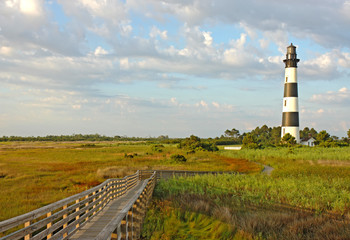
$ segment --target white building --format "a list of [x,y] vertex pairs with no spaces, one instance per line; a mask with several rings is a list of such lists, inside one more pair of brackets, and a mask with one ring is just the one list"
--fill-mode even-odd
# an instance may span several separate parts
[[310,146],[308,147],[313,147],[315,146],[315,142],[316,140],[312,137],[308,137],[301,140],[301,145]]

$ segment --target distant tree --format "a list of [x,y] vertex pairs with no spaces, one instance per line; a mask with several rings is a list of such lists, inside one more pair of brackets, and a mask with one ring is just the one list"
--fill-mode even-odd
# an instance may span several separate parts
[[226,137],[237,138],[240,136],[239,130],[238,130],[234,128],[231,130],[227,130],[225,131],[225,135]]
[[253,135],[256,142],[261,147],[273,146],[279,143],[280,139],[280,132],[281,128],[280,127],[276,127],[272,128],[267,126],[268,125],[264,125],[261,127],[257,127],[253,130],[250,133]]
[[331,139],[334,141],[338,141],[339,139],[340,138],[334,135],[330,137],[332,138]]
[[184,148],[188,149],[192,151],[217,151],[219,150],[216,145],[215,142],[211,141],[207,142],[202,141],[199,137],[192,135],[190,137],[183,140],[182,140],[178,146],[180,148]]
[[285,134],[281,140],[281,142],[282,146],[286,146],[290,147],[291,146],[295,146],[296,144],[296,140],[294,136],[293,137],[290,133],[286,133],[288,134]]
[[330,139],[330,134],[325,131],[327,130],[323,130],[321,131],[317,134],[316,139],[318,143],[324,142]]
[[161,135],[157,137],[157,139],[164,140],[165,140],[169,139],[168,135]]
[[350,128],[347,132],[347,135],[350,140]]
[[243,144],[242,143],[242,148],[255,149],[256,149],[260,147],[254,134],[250,133],[249,133],[245,135],[242,142]]
[[279,126],[277,127],[273,127],[270,131],[270,139],[269,144],[274,145],[278,145],[280,143],[281,139],[281,127]]
[[300,138],[302,139],[306,138],[310,136],[316,139],[318,133],[317,132],[314,128],[308,129],[310,128],[306,127],[302,130],[300,130]]
[[221,136],[219,142],[223,145],[222,143],[231,144],[238,144],[242,143],[242,137],[237,129],[234,128],[230,130],[228,129],[223,133],[225,134]]

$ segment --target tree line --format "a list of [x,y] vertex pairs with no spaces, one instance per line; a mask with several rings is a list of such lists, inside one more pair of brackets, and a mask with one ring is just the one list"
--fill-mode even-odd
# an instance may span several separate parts
[[146,141],[158,139],[161,140],[166,140],[170,138],[167,136],[162,135],[158,137],[145,137],[147,138],[139,137],[116,136],[112,137],[98,134],[74,134],[72,135],[60,135],[34,136],[23,137],[21,136],[6,136],[0,137],[0,142],[23,141],[52,141],[56,142],[69,141]]
[[[242,144],[242,148],[254,148],[252,149],[269,147],[286,146],[293,146],[297,145],[297,141],[293,136],[288,133],[281,138],[281,127],[268,127],[266,124],[260,127],[256,127],[253,131],[248,132],[241,135],[238,130],[234,128],[230,130],[226,130],[224,135],[217,139],[217,145],[223,144],[224,146],[226,143],[237,144]],[[347,136],[340,139],[336,136],[332,136],[325,130],[318,132],[313,128],[306,127],[302,130],[300,130],[300,136],[301,140],[306,140],[311,137],[315,139],[315,144],[321,147],[334,147],[349,146],[350,140],[350,128],[347,132]]]
[[[292,146],[296,145],[296,139],[288,133],[281,139],[281,127],[270,127],[264,125],[256,128],[249,132],[245,132],[242,134],[236,128],[228,129],[220,137],[204,139],[200,139],[199,137],[192,135],[188,138],[183,139],[179,138],[170,138],[166,135],[162,135],[157,137],[146,137],[108,136],[97,134],[84,134],[60,135],[36,136],[25,137],[19,136],[6,136],[0,137],[0,142],[23,141],[52,141],[56,142],[69,141],[144,141],[152,143],[157,143],[157,142],[173,144],[179,144],[180,147],[189,148],[195,150],[202,149],[212,151],[216,150],[216,145],[241,145],[245,148],[259,148],[283,146]],[[300,130],[300,138],[305,139],[311,137],[315,139],[316,145],[323,147],[328,147],[349,146],[350,140],[350,128],[347,132],[347,137],[340,138],[336,136],[331,136],[325,129],[319,132],[312,128],[306,127],[302,130]]]

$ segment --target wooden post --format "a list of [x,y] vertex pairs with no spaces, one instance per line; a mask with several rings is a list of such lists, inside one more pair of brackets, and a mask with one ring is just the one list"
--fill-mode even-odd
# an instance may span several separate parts
[[[25,235],[24,240],[29,240],[30,239],[32,234],[31,233],[27,235]],[[24,223],[24,227],[29,227],[31,225],[31,221],[26,222]]]
[[[80,217],[80,214],[78,214],[75,219],[77,220],[75,221],[78,221]],[[80,208],[79,206],[74,210],[77,212],[79,212]],[[76,224],[76,229],[78,229],[80,225],[78,224],[80,223]],[[75,203],[79,203],[79,199],[77,199]]]
[[113,181],[112,184],[112,192],[110,200],[113,200],[115,198],[116,190],[116,181]]
[[[63,229],[67,228],[68,224],[68,222],[63,225]],[[64,219],[68,217],[68,214],[64,214],[63,216],[63,220]],[[63,238],[67,237],[68,233],[64,233],[63,236]],[[67,205],[65,205],[64,204],[63,209],[66,209],[67,207]]]
[[133,240],[133,214],[132,207],[128,212],[128,230],[127,228],[128,234],[128,238],[126,239],[130,240]]
[[121,239],[123,240],[127,240],[128,238],[128,214],[126,214],[126,216],[124,218],[121,222]]
[[[98,203],[99,205],[102,201],[102,193],[99,197],[100,202],[99,200]],[[100,193],[102,190],[102,188],[100,188],[99,191]],[[102,208],[102,206],[100,206],[99,210],[103,209]]]
[[[49,222],[47,225],[47,229],[48,229],[52,226],[52,222]],[[50,233],[47,235],[47,239],[50,239],[52,237],[52,233]],[[50,217],[52,214],[52,212],[48,212],[47,215],[47,217]]]
[[[87,215],[89,211],[89,209],[87,208],[85,212],[86,216],[85,220],[86,222],[89,218]],[[86,202],[85,205],[86,208],[87,206],[88,208],[89,202]],[[86,195],[85,198],[86,199],[90,196],[88,195]]]
[[[95,200],[96,202],[96,197],[94,197],[93,200],[92,205],[93,203],[93,209],[97,208],[96,207]],[[93,195],[96,195],[96,191],[95,192],[94,190]],[[93,214],[94,216],[96,212],[94,210]]]
[[139,208],[139,204],[140,202],[139,197],[135,202],[132,208],[133,210],[133,237],[134,239],[138,239],[139,237],[140,227],[141,227],[139,223],[140,223]]
[[111,233],[111,235],[110,240],[118,240],[118,236],[117,233],[113,233],[115,232]]
[[119,225],[115,231],[111,234],[111,240],[121,240],[121,225]]

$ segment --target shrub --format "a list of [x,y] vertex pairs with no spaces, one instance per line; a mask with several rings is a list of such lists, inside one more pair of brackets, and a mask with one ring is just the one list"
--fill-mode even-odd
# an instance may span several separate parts
[[285,134],[281,140],[282,147],[283,146],[290,147],[296,145],[296,140],[294,136],[293,137],[290,133],[286,133],[288,134]]
[[219,150],[216,145],[215,142],[210,141],[208,142],[203,142],[199,137],[192,135],[190,137],[183,140],[182,140],[178,146],[178,148],[185,148],[190,150],[191,151],[210,151],[212,152],[217,151]]
[[124,153],[124,157],[127,158],[133,158],[138,155],[137,154],[137,153],[130,154]]
[[242,148],[255,149],[260,148],[260,146],[257,141],[254,135],[250,133],[249,133],[245,135],[242,142],[243,143]]
[[186,162],[187,160],[183,155],[177,154],[172,154],[170,157],[171,160],[175,162]]
[[164,147],[165,146],[161,144],[157,144],[152,146],[152,151],[157,152],[163,152]]

